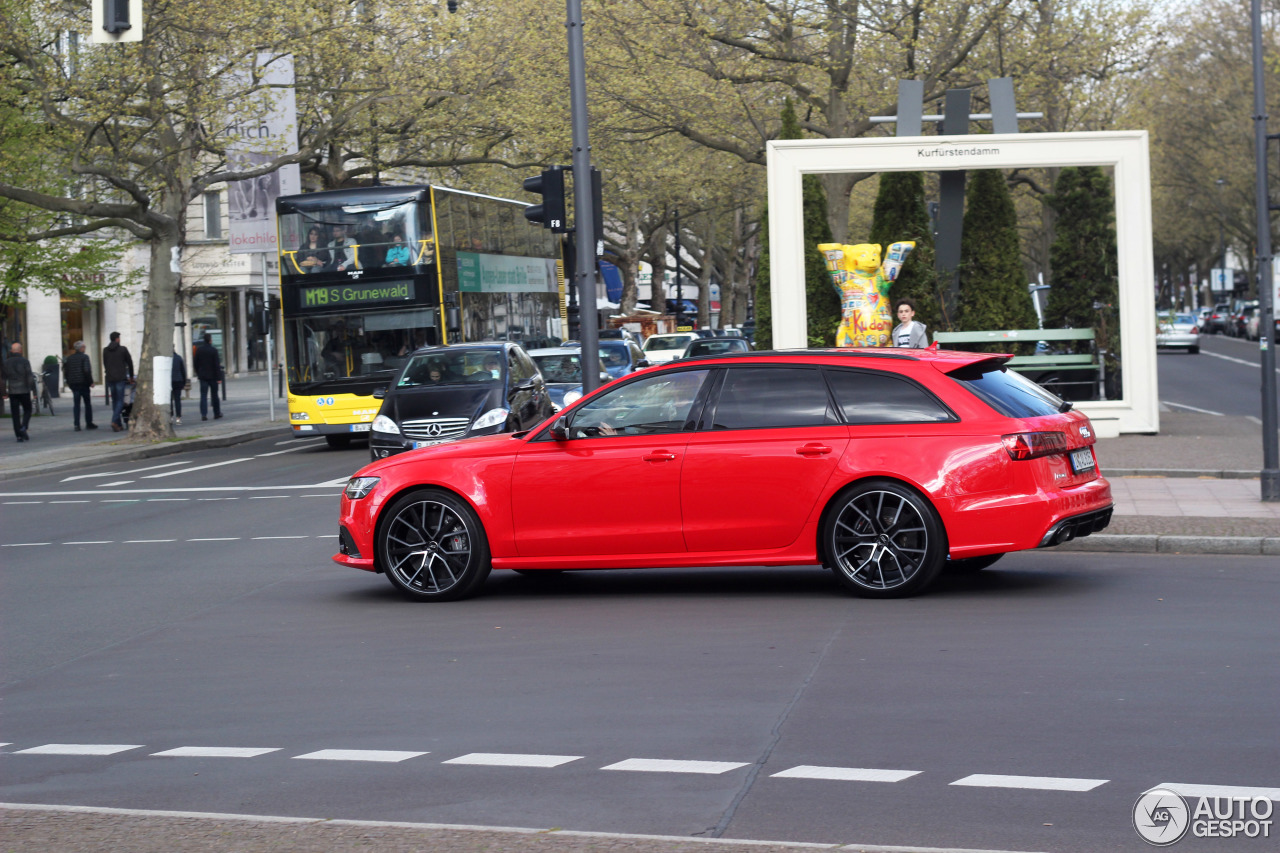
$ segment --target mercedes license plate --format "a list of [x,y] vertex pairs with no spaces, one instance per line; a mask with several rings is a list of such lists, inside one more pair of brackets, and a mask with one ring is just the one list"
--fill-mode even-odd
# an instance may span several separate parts
[[420,441],[414,441],[413,444],[414,449],[418,449],[436,445],[443,443],[449,439],[436,439],[438,440]]
[[357,424],[352,424],[350,428],[350,432],[367,432],[371,430],[371,423],[359,423]]
[[1088,446],[1074,451],[1070,455],[1071,466],[1074,473],[1080,473],[1092,470],[1096,467],[1092,451]]

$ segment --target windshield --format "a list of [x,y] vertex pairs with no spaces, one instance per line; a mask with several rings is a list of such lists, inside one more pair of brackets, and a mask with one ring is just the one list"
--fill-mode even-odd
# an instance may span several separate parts
[[436,312],[430,309],[407,310],[299,317],[285,320],[285,349],[290,389],[296,393],[307,393],[323,385],[357,383],[375,379],[390,381],[414,350],[437,340]]
[[607,368],[625,367],[629,362],[629,351],[626,343],[622,341],[599,341],[599,348],[600,357]]
[[388,268],[406,268],[434,263],[435,247],[428,220],[419,221],[417,202],[381,205],[335,205],[331,210],[283,214],[278,218],[282,259],[281,273],[286,280],[308,275]]
[[650,338],[645,342],[644,349],[648,351],[683,350],[693,338],[693,336],[655,336]]
[[501,381],[503,360],[501,351],[496,349],[455,350],[442,348],[413,356],[406,365],[396,387],[401,388],[441,385],[480,384],[491,384]]
[[[555,353],[536,355],[531,355],[545,381],[549,383],[572,383],[581,384],[583,380],[582,366],[580,353]],[[600,379],[607,381],[609,377],[602,360],[600,364]]]

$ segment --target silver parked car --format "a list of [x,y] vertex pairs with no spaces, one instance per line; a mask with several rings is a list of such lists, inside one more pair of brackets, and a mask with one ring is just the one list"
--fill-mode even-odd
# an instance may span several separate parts
[[1157,347],[1176,348],[1186,349],[1188,353],[1195,354],[1199,352],[1200,330],[1195,313],[1166,312],[1158,315]]

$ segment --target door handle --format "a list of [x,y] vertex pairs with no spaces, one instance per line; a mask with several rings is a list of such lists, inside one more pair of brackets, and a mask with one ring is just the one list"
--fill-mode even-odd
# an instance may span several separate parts
[[796,453],[803,456],[812,457],[825,455],[831,453],[832,448],[820,444],[812,443],[796,448]]
[[642,457],[644,461],[653,462],[657,462],[672,461],[676,459],[676,455],[668,451],[662,450],[655,451]]

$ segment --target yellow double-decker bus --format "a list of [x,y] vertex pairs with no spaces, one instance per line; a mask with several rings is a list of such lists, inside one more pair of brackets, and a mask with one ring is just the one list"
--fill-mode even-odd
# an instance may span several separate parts
[[523,218],[525,203],[434,186],[360,188],[280,197],[277,201],[284,353],[292,431],[296,437],[323,435],[331,446],[345,446],[352,438],[368,432],[380,405],[373,393],[387,386],[412,352],[422,346],[485,340],[517,340],[528,348],[555,345],[565,337],[565,284],[559,243],[555,236]]

